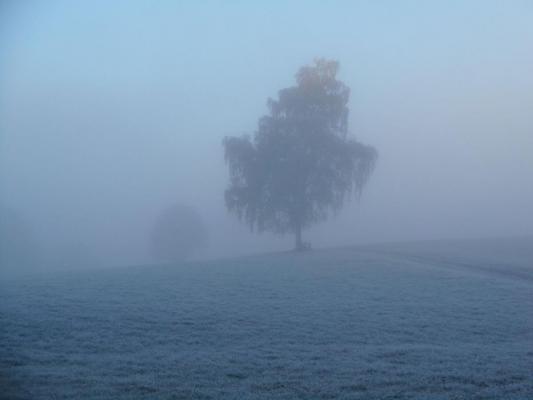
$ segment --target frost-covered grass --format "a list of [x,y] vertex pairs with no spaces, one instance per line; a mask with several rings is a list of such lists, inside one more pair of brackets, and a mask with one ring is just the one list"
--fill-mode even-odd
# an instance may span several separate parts
[[276,254],[230,260],[192,263],[175,266],[138,267],[83,272],[51,274],[47,276],[3,281],[0,285],[0,397],[12,399],[260,399],[429,399],[533,399],[533,239],[511,241],[445,242],[374,246],[318,251],[301,254]]

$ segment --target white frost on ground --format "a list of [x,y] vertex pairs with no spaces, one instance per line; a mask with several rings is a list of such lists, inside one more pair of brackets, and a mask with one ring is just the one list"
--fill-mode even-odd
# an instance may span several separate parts
[[45,277],[1,281],[0,286],[0,397],[12,399],[143,399],[358,399],[533,399],[533,239],[518,239],[514,241],[444,242],[359,247],[295,254],[289,253],[172,266],[144,267],[56,274]]

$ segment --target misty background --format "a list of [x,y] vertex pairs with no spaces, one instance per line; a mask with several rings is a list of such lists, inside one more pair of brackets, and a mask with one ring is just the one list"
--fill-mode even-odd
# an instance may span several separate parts
[[102,1],[73,2],[65,1],[3,1],[0,6],[0,204],[22,220],[32,250],[47,260],[74,260],[72,264],[91,266],[150,263],[149,238],[154,222],[163,209],[174,203],[192,204],[204,220],[209,232],[209,247],[196,257],[213,258],[292,248],[292,236],[254,235],[225,210],[223,194],[229,180],[221,143],[224,136],[254,133],[258,118],[265,114],[267,97],[276,97],[278,90],[293,85],[296,70],[319,56],[340,61],[339,78],[352,89],[349,124],[352,135],[379,150],[378,164],[359,202],[350,202],[336,217],[303,234],[316,247],[389,241],[533,235],[533,3],[526,1],[392,1],[196,2]]

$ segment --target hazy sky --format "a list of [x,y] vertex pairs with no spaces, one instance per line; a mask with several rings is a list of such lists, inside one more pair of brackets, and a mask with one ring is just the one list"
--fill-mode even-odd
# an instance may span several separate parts
[[374,174],[359,203],[350,203],[338,217],[306,234],[316,246],[400,240],[533,234],[533,2],[529,1],[239,1],[51,1],[4,1],[0,9],[0,201],[26,218],[42,246],[56,250],[79,242],[109,263],[146,262],[146,245],[154,217],[167,205],[177,202],[193,204],[204,217],[211,233],[210,257],[292,247],[292,237],[253,236],[224,210],[223,192],[228,180],[221,144],[222,137],[254,132],[258,118],[266,112],[266,100],[293,83],[296,70],[316,57],[335,58],[342,64],[339,78],[351,87],[350,130],[360,141],[377,147],[380,157]]

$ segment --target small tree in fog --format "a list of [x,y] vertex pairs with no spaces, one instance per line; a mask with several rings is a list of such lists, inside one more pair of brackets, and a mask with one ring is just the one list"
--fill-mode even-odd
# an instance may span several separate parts
[[350,89],[336,78],[339,66],[338,62],[318,58],[313,65],[302,67],[296,75],[296,86],[280,90],[278,100],[268,99],[268,114],[260,118],[257,131],[253,137],[226,137],[223,142],[226,161],[229,165],[230,183],[225,193],[226,207],[241,219],[247,222],[252,230],[295,234],[295,249],[300,250],[305,248],[302,238],[302,230],[325,219],[332,213],[338,211],[351,193],[360,194],[374,166],[377,154],[374,148],[362,144],[348,136],[348,105]]
[[31,230],[25,219],[12,209],[1,205],[0,208],[0,269],[15,271],[22,268],[33,266],[39,262],[41,256],[39,247],[35,240]]
[[183,205],[175,205],[163,211],[156,220],[153,230],[151,240],[152,253],[158,260],[165,261],[179,261],[187,259],[196,252],[206,247],[208,240],[208,234],[204,223],[200,215],[191,207]]

